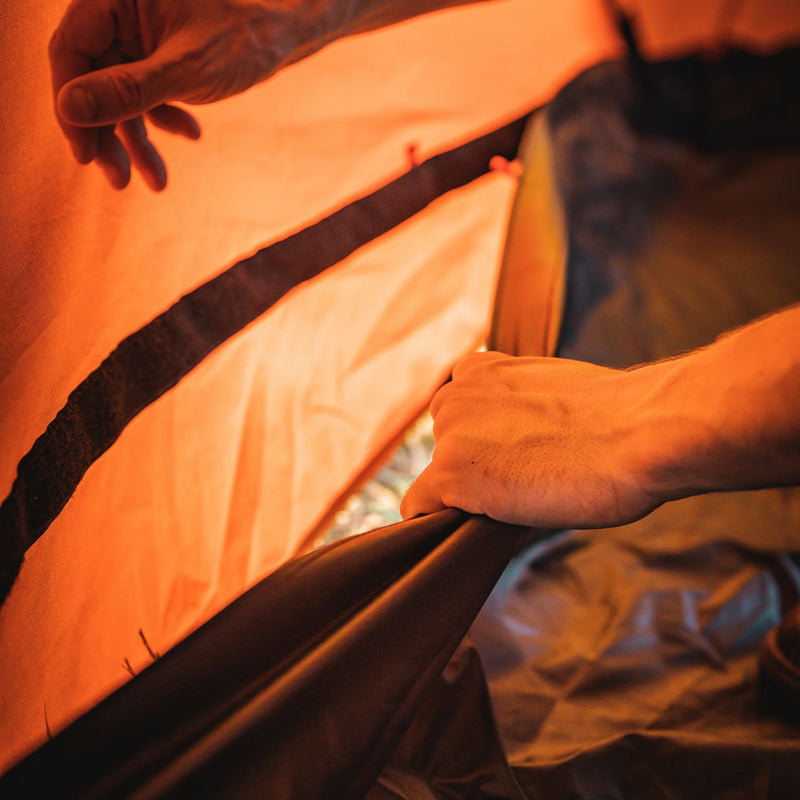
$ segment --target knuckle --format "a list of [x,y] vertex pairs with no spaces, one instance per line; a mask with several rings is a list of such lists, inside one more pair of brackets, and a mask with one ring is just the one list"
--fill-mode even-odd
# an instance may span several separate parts
[[441,453],[446,442],[445,434],[447,433],[449,427],[448,424],[447,413],[443,414],[440,409],[438,414],[434,415],[432,430],[436,447]]
[[48,43],[48,53],[51,61],[57,57],[63,49],[64,34],[62,26],[58,26],[52,34]]
[[491,358],[484,358],[477,366],[482,373],[494,378],[507,372],[509,368],[514,362],[510,362],[508,358],[504,357],[493,357]]
[[503,380],[508,371],[509,364],[513,362],[510,357],[494,352],[477,352],[469,355],[457,364],[453,372],[453,381],[462,386],[483,387],[490,386]]
[[458,393],[458,388],[451,382],[441,387],[436,393],[432,399],[430,406],[430,413],[433,418],[435,423],[437,418],[441,413],[443,406],[449,402],[452,398],[454,393]]
[[453,382],[463,378],[465,374],[469,372],[477,360],[479,361],[481,354],[479,353],[471,353],[466,356],[456,363],[452,371],[452,376]]
[[142,98],[141,89],[137,80],[128,71],[123,68],[119,68],[114,71],[110,77],[111,88],[120,104],[123,108],[130,108],[139,109]]

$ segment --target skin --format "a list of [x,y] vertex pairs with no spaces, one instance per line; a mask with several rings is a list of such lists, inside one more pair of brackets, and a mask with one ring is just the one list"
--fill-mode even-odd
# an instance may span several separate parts
[[401,511],[405,518],[451,506],[509,522],[544,528],[593,528],[614,526],[637,520],[668,500],[714,491],[751,489],[800,484],[800,306],[794,306],[724,336],[710,346],[678,358],[620,371],[562,359],[509,357],[496,353],[473,354],[456,366],[451,381],[436,394],[431,405],[436,443],[433,460],[404,498]]
[[49,49],[55,114],[79,164],[98,163],[115,189],[122,189],[129,183],[132,164],[155,192],[167,186],[166,165],[146,134],[148,123],[192,140],[200,137],[200,127],[193,116],[173,103],[201,104],[213,102],[243,92],[286,66],[304,58],[339,38],[388,25],[425,12],[460,4],[464,0],[354,0],[335,2],[326,0],[92,0],[73,0],[51,39]]

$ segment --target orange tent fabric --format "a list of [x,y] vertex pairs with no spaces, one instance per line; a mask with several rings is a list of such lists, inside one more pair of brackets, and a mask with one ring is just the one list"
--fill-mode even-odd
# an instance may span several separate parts
[[[301,549],[338,500],[424,405],[455,359],[478,345],[485,334],[502,239],[515,180],[499,171],[451,194],[317,279],[300,287],[202,361],[186,378],[133,419],[112,447],[93,464],[60,514],[29,550],[18,579],[0,614],[1,771],[104,696],[151,661],[139,631],[153,651],[163,652],[247,587]],[[170,186],[154,197],[138,180],[120,195],[107,188],[98,170],[75,166],[51,112],[46,43],[66,3],[52,2],[2,11],[4,201],[4,242],[0,289],[5,320],[0,378],[1,496],[10,494],[18,465],[74,391],[121,343],[186,294],[260,247],[292,234],[409,170],[409,146],[419,161],[498,127],[544,101],[566,78],[619,47],[601,7],[587,15],[583,3],[567,3],[553,20],[545,9],[519,2],[450,12],[338,44],[241,97],[197,110],[205,134],[197,145],[159,137],[170,171]],[[402,67],[384,55],[401,53]]]

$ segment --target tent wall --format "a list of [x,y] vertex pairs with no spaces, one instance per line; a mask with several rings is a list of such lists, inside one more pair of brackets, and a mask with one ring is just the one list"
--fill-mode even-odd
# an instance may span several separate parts
[[[466,701],[446,704],[472,710],[481,674],[475,658],[468,687],[445,665],[527,531],[449,510],[344,539],[289,562],[265,578],[145,670],[0,778],[0,793],[7,800],[30,797],[93,798],[271,797],[303,800],[364,798],[385,766],[421,708],[432,705],[439,716],[441,691],[456,678],[457,697],[466,690]],[[435,738],[449,742],[453,718],[445,714],[444,736]],[[464,729],[475,732],[474,717]],[[422,716],[430,721],[430,707]]]
[[[250,585],[298,551],[341,495],[421,408],[456,358],[476,346],[484,335],[514,179],[499,171],[445,197],[421,214],[289,296],[210,354],[178,384],[134,417],[110,449],[94,461],[61,512],[28,550],[19,578],[0,612],[0,771],[57,730],[152,661],[147,648],[162,653]],[[98,169],[75,166],[52,114],[46,44],[67,3],[26,5],[8,4],[0,11],[3,181],[1,300],[5,324],[0,355],[0,496],[10,496],[19,464],[78,389],[120,345],[190,292],[265,245],[301,230],[410,170],[410,146],[417,162],[495,129],[544,101],[571,74],[619,49],[602,9],[575,2],[563,5],[556,19],[533,3],[505,3],[431,16],[400,27],[338,44],[240,97],[196,110],[205,134],[198,144],[153,134],[171,170],[167,191],[153,196],[136,176],[122,194],[108,189]],[[114,394],[98,399],[97,414],[112,405]],[[0,531],[6,553],[15,530]]]

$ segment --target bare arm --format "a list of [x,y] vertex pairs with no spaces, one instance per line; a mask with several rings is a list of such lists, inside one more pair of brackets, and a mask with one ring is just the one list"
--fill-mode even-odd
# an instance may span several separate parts
[[242,92],[287,65],[310,55],[336,39],[399,22],[412,16],[476,0],[202,0],[73,0],[50,41],[50,55],[53,95],[57,117],[79,163],[99,162],[116,189],[128,184],[132,161],[155,191],[166,186],[166,169],[160,156],[148,139],[144,120],[184,137],[199,138],[200,129],[193,117],[170,102],[208,103]]
[[401,507],[405,518],[451,505],[506,521],[546,528],[591,528],[623,524],[642,517],[666,501],[705,492],[800,484],[800,306],[795,306],[725,335],[708,347],[678,358],[621,371],[561,359],[513,358],[490,353],[471,356],[455,368],[452,380],[432,400],[436,445],[433,462],[410,489]]
[[712,345],[684,358],[662,364],[662,383],[658,391],[665,405],[671,405],[677,412],[671,419],[652,417],[651,424],[657,429],[662,422],[667,427],[662,448],[655,453],[651,480],[668,499],[710,491],[766,488],[771,486],[800,484],[800,304],[724,335]]

